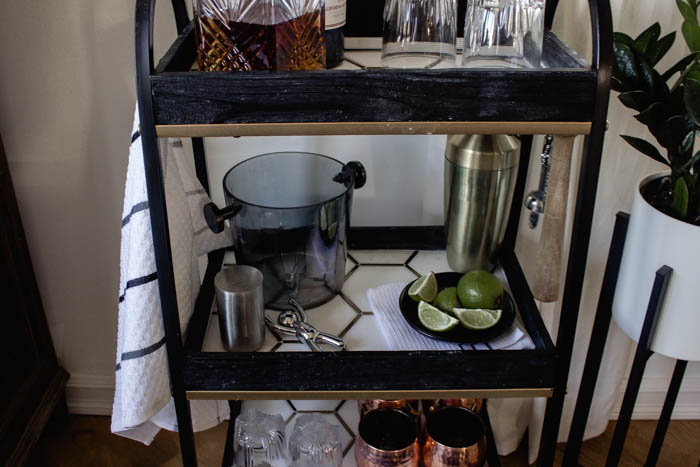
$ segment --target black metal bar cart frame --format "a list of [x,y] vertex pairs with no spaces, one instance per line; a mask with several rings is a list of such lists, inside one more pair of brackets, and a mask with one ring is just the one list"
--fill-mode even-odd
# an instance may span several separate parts
[[[285,72],[205,73],[190,70],[196,58],[193,23],[188,18],[184,0],[172,0],[179,35],[156,66],[153,55],[153,27],[155,0],[137,0],[135,22],[136,70],[141,132],[158,279],[172,391],[177,413],[183,464],[193,467],[197,462],[188,399],[309,398],[334,398],[480,397],[549,396],[539,458],[540,465],[552,465],[572,352],[589,243],[607,113],[612,46],[611,12],[608,0],[589,0],[593,42],[593,63],[590,67],[549,31],[557,2],[547,1],[543,59],[548,68],[520,70],[483,69],[413,70],[370,69]],[[192,137],[197,175],[205,187],[209,187],[202,137],[264,135],[383,134],[515,133],[524,135],[518,178],[500,261],[535,350],[514,351],[474,351],[225,353],[201,351],[213,299],[213,277],[222,266],[223,250],[212,253],[188,329],[180,329],[164,190],[157,138],[173,136]],[[586,135],[578,186],[556,347],[546,329],[514,249],[523,199],[533,134]],[[444,233],[441,227],[351,228],[350,248],[444,248]],[[381,3],[375,0],[349,1],[347,36],[381,36]],[[334,374],[333,380],[314,378],[314,374]]]

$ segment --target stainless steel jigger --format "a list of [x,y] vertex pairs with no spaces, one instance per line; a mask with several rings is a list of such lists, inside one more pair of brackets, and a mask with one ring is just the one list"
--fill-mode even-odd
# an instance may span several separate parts
[[265,320],[267,324],[277,331],[296,336],[300,342],[304,342],[309,347],[311,351],[320,352],[324,350],[318,345],[321,343],[329,344],[341,349],[345,349],[345,344],[343,339],[337,336],[327,333],[319,331],[307,321],[307,317],[305,312],[299,303],[295,299],[290,299],[288,303],[293,308],[286,311],[280,312],[276,323],[266,315]]

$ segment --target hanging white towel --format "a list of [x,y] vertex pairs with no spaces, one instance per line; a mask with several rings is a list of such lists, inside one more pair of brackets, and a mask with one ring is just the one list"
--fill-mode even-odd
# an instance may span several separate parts
[[[132,141],[130,148],[122,218],[116,382],[111,426],[112,432],[149,444],[161,428],[177,431],[177,421],[170,391],[164,330],[162,319],[141,140],[138,135],[138,109],[135,113]],[[216,235],[208,229],[202,214],[202,206],[210,200],[188,163],[180,139],[158,140],[164,179],[175,283],[181,330],[185,330],[193,311],[195,299],[200,286],[199,257],[207,252],[227,246],[231,238],[227,231]],[[228,404],[224,401],[192,401],[191,406],[194,431],[208,429],[229,417]]]
[[489,350],[509,350],[534,349],[535,347],[531,339],[525,331],[518,314],[511,328],[499,336],[487,342],[471,344],[457,344],[433,339],[416,332],[404,319],[399,307],[399,297],[406,283],[393,283],[370,289],[366,293],[370,306],[376,318],[381,332],[389,348],[393,350],[402,350],[406,351],[415,350]]

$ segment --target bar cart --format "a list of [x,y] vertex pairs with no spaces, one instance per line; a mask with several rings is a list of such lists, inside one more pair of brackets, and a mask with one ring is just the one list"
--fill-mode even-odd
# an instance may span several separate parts
[[[390,70],[378,68],[278,73],[190,72],[196,57],[193,25],[189,20],[184,0],[172,0],[179,36],[156,65],[153,56],[153,27],[155,0],[137,0],[135,23],[137,91],[150,211],[172,391],[176,405],[183,464],[197,464],[188,400],[199,399],[324,399],[492,397],[548,397],[539,459],[540,465],[552,465],[572,352],[587,255],[607,113],[612,46],[612,21],[608,0],[589,0],[593,42],[593,66],[589,66],[549,31],[558,1],[548,0],[545,13],[544,68],[521,70],[496,69]],[[459,134],[516,133],[524,136],[514,199],[499,261],[535,350],[408,351],[383,351],[236,353],[202,351],[214,294],[213,277],[223,264],[224,250],[210,253],[205,277],[198,296],[195,310],[186,333],[179,324],[162,173],[157,148],[157,137],[192,137],[197,174],[207,191],[209,186],[202,137],[358,134]],[[532,139],[532,134],[586,135],[578,186],[557,341],[556,346],[548,335],[514,249],[523,199]],[[393,227],[351,228],[350,249],[444,249],[443,227]],[[349,1],[346,36],[380,37],[382,3],[375,0]],[[488,465],[498,465],[498,457],[492,449]]]

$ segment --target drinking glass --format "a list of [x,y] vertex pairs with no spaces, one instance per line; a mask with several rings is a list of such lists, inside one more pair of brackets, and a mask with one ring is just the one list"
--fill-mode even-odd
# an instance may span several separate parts
[[307,464],[320,467],[340,467],[342,463],[342,450],[340,438],[340,426],[329,423],[322,415],[316,413],[298,415],[294,428],[289,440],[288,450],[292,461],[301,466]]
[[486,449],[485,426],[480,416],[470,410],[463,407],[449,407],[436,410],[426,418],[426,439],[422,449],[422,456],[425,467],[479,467],[484,464],[486,457]]
[[368,412],[362,419],[359,424],[355,448],[355,459],[358,467],[382,467],[386,466],[405,467],[418,467],[420,458],[420,452],[415,421],[408,415],[400,410],[392,409],[378,409]]
[[456,0],[386,0],[384,11],[383,42],[382,49],[382,65],[387,68],[437,68],[454,66],[456,54]]
[[464,48],[462,58],[463,66],[476,67],[480,66],[493,67],[541,67],[541,61],[544,27],[544,12],[545,0],[468,0],[465,18]]
[[285,424],[281,415],[270,415],[256,409],[250,409],[241,413],[235,420],[234,433],[234,467],[255,467],[260,465],[274,467],[284,467],[288,466],[285,442]]

